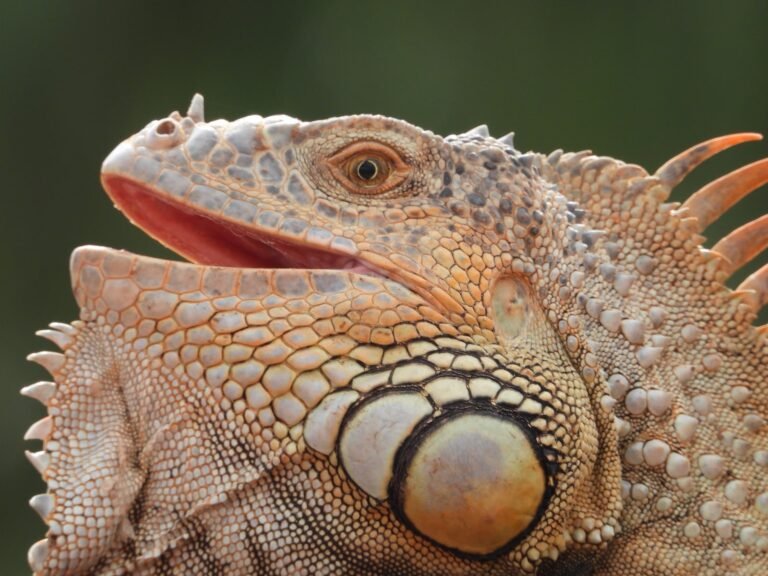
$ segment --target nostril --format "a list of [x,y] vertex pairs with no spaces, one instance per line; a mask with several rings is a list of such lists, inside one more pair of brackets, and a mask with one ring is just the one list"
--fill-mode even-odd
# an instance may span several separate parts
[[171,117],[151,123],[147,128],[145,135],[145,142],[150,148],[159,149],[166,149],[176,146],[183,138],[180,125]]
[[156,133],[160,135],[172,135],[176,131],[177,127],[176,123],[172,119],[167,119],[158,123],[155,129]]

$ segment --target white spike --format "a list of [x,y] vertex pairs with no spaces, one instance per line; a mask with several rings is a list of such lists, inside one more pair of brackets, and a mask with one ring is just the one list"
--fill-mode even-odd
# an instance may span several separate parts
[[49,373],[54,374],[65,364],[65,357],[63,354],[49,351],[44,351],[42,352],[34,353],[27,355],[27,360],[37,363],[47,370]]
[[45,450],[37,452],[25,451],[25,454],[30,463],[32,464],[41,475],[44,475],[50,463],[50,456]]
[[664,348],[651,346],[643,346],[637,350],[635,355],[640,365],[644,368],[648,369],[659,361],[664,351]]
[[489,131],[487,125],[483,124],[476,127],[468,131],[463,134],[465,136],[470,136],[468,137],[477,136],[483,137],[485,138],[490,137]]
[[49,324],[49,327],[53,329],[73,336],[77,333],[77,329],[73,326],[69,324],[65,323],[57,322],[53,322]]
[[55,503],[54,497],[50,494],[39,494],[34,496],[30,499],[29,504],[41,517],[45,521],[51,513],[54,507]]
[[37,330],[36,335],[47,339],[57,345],[60,349],[64,350],[72,344],[73,338],[67,334],[54,330],[49,330]]
[[48,416],[34,423],[27,431],[24,436],[24,440],[39,440],[46,441],[52,430],[52,418]]
[[48,539],[44,539],[37,542],[30,547],[27,558],[31,570],[36,573],[42,571],[49,552],[48,543]]
[[21,389],[20,393],[24,396],[32,398],[40,402],[45,405],[47,405],[48,401],[53,397],[56,391],[56,386],[54,383],[46,381],[41,381],[25,387]]
[[500,138],[499,139],[500,142],[514,149],[514,142],[515,132],[511,132],[506,135]]
[[202,95],[196,92],[193,97],[190,104],[189,108],[187,112],[187,116],[196,122],[204,122],[204,99]]

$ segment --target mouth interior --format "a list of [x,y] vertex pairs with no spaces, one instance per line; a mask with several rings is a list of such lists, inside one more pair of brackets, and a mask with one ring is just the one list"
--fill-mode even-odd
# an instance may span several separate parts
[[106,176],[103,183],[113,200],[131,221],[168,248],[193,262],[206,265],[249,268],[283,268],[347,270],[370,275],[380,276],[355,258],[298,242],[294,243],[256,232],[241,225],[207,216],[171,200],[160,199],[152,192],[139,184],[118,176]]

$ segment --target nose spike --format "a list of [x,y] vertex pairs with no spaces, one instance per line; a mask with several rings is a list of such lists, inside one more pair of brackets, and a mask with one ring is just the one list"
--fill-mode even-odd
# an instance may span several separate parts
[[204,99],[202,95],[196,92],[193,97],[187,112],[187,116],[196,122],[205,122],[204,113]]

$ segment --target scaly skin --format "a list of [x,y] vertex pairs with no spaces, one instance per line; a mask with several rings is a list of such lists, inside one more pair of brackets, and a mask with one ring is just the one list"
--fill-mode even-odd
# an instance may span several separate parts
[[724,286],[728,276],[766,245],[766,218],[734,233],[708,252],[700,247],[702,229],[740,197],[768,179],[765,160],[707,187],[683,206],[665,203],[674,185],[707,156],[754,135],[718,138],[682,154],[651,176],[638,167],[586,154],[523,154],[481,129],[445,139],[389,117],[359,116],[305,123],[284,116],[204,123],[200,97],[184,118],[176,112],[121,144],[103,164],[103,184],[119,208],[141,228],[194,263],[172,263],[96,247],[78,248],[70,266],[81,319],[41,332],[65,351],[30,356],[54,374],[55,383],[39,383],[23,390],[47,405],[49,416],[32,427],[26,437],[44,440],[44,451],[28,454],[48,483],[49,493],[31,501],[50,529],[28,554],[35,574],[183,574],[538,575],[592,574],[604,576],[759,575],[768,571],[768,478],[766,330],[751,325],[768,295],[766,267],[734,292]]

